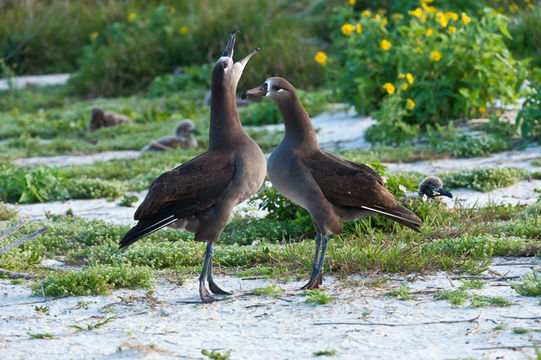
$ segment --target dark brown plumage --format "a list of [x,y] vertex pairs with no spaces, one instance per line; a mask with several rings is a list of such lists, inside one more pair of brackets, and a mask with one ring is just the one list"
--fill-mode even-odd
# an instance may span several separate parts
[[105,113],[101,108],[97,107],[93,107],[91,113],[91,119],[88,126],[88,130],[91,132],[103,127],[113,127],[123,123],[130,125],[134,124],[131,119],[125,116],[117,114],[111,112]]
[[233,63],[232,58],[236,32],[232,32],[224,53],[214,67],[212,75],[212,98],[209,135],[209,148],[207,152],[159,176],[152,184],[146,197],[135,213],[134,218],[139,221],[121,240],[120,247],[126,247],[141,238],[165,226],[169,226],[195,233],[195,241],[206,241],[207,247],[203,268],[199,281],[199,291],[202,302],[211,302],[215,300],[208,292],[204,281],[209,283],[209,289],[216,294],[228,294],[214,283],[212,272],[212,262],[213,244],[219,238],[232,214],[234,206],[247,199],[257,191],[263,182],[265,175],[265,157],[258,145],[245,133],[239,119],[235,102],[235,91],[244,68],[250,57],[259,49],[255,49],[237,63]]
[[[310,118],[298,99],[295,88],[283,78],[273,77],[260,86],[243,94],[248,97],[267,97],[276,102],[282,115],[285,126],[285,137],[269,158],[267,171],[272,184],[285,196],[307,209],[310,214],[317,233],[316,242],[316,251],[311,278],[303,288],[315,288],[321,284],[323,263],[326,249],[328,235],[342,233],[342,222],[354,220],[375,214],[380,214],[418,231],[423,222],[412,212],[399,204],[390,192],[385,188],[383,179],[369,166],[340,158],[320,150]],[[317,255],[321,245],[321,256]]]

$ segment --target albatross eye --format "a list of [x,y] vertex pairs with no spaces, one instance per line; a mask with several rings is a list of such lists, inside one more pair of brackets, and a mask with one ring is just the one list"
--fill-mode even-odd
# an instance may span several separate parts
[[282,89],[278,86],[274,85],[272,87],[272,91],[278,91]]

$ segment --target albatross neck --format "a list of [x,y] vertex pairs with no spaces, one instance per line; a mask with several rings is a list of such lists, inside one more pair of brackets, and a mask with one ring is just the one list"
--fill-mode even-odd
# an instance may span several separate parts
[[289,97],[286,99],[280,99],[277,104],[282,115],[285,126],[285,135],[284,139],[290,144],[294,146],[312,147],[319,148],[316,135],[311,121],[306,111],[301,104],[296,94],[294,97]]
[[227,146],[239,140],[239,133],[243,132],[242,126],[238,115],[236,103],[235,89],[228,88],[224,88],[220,86],[213,86],[212,90],[211,101],[210,127],[209,132],[209,150]]

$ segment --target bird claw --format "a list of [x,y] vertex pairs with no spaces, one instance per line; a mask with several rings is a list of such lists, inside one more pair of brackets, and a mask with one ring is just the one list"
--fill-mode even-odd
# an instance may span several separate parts
[[210,280],[209,283],[209,288],[212,293],[220,295],[231,295],[233,294],[222,289],[212,280]]
[[315,277],[311,278],[309,282],[300,288],[302,289],[300,290],[310,290],[318,288],[322,285],[322,274],[320,271]]

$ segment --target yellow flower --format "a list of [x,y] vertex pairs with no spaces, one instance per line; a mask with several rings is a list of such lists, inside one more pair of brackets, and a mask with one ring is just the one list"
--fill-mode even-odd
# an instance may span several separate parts
[[408,11],[409,14],[415,16],[419,18],[422,16],[422,9],[420,8],[415,8],[417,9]]
[[486,113],[487,109],[486,108],[481,106],[480,108],[479,106],[479,112],[483,114]]
[[130,21],[134,20],[136,18],[136,14],[132,12],[133,13],[129,13],[127,17],[127,20]]
[[456,32],[457,28],[456,30],[456,27],[452,26],[448,26],[450,27],[448,28],[450,33],[452,33]]
[[395,13],[391,15],[391,16],[394,21],[398,21],[404,19],[404,16],[402,14],[398,13]]
[[381,20],[381,16],[378,14],[376,14],[374,18],[375,20],[380,21]]
[[429,6],[425,4],[427,3],[422,2],[421,4],[424,10],[429,13],[433,13],[436,12],[436,8],[433,6]]
[[518,5],[514,3],[510,5],[509,4],[509,8],[510,12],[514,13],[518,11],[519,9]]
[[380,24],[380,27],[384,27],[388,22],[387,18],[384,18]]
[[365,10],[361,13],[362,17],[369,17],[371,16],[371,12],[369,10]]
[[394,85],[388,82],[383,85],[383,87],[387,92],[389,94],[393,94],[395,92],[395,88]]
[[349,0],[349,4],[352,6],[354,6],[356,4],[356,0]]
[[406,76],[406,78],[409,83],[409,84],[413,84],[414,80],[414,79],[411,73],[407,73]]
[[421,22],[424,23],[426,22],[427,18],[427,17],[424,13],[423,16],[421,18]]
[[346,36],[350,36],[351,33],[356,27],[350,24],[343,24],[341,28],[342,33]]
[[457,13],[451,12],[446,12],[446,17],[448,20],[452,19],[456,21],[459,17]]
[[448,19],[445,15],[444,13],[440,12],[439,11],[436,15],[436,21],[439,22],[442,27],[446,27],[448,23]]
[[430,54],[430,56],[432,60],[437,62],[441,60],[442,56],[438,51],[432,51]]
[[182,26],[179,30],[182,35],[185,35],[188,31],[188,27],[186,26]]
[[391,48],[391,44],[387,39],[386,41],[385,39],[381,41],[380,46],[382,49],[386,51],[390,49]]
[[362,32],[362,28],[361,24],[357,24],[356,27],[356,32],[360,34]]
[[432,35],[433,31],[432,33],[432,29],[428,29],[426,32],[426,36],[428,37]]
[[316,62],[317,62],[324,66],[326,65],[327,57],[327,56],[324,52],[320,51],[318,52],[317,52],[314,58]]
[[499,13],[504,13],[504,11],[503,7],[499,6],[501,7],[497,7],[499,8],[497,9]]
[[404,83],[401,88],[401,89],[405,91],[406,90],[408,89],[409,85],[406,83]]
[[467,25],[471,20],[465,12],[462,12],[462,19],[463,23]]
[[407,100],[407,104],[406,106],[408,110],[413,110],[415,106],[415,104],[413,100],[409,98]]
[[405,74],[401,73],[397,76],[397,79],[403,79],[407,76]]
[[422,54],[425,52],[419,47],[418,46],[415,50],[417,53]]
[[527,5],[530,9],[534,9],[535,7],[533,4],[529,3]]
[[93,40],[99,37],[99,33],[98,32],[94,32],[90,34],[90,39]]

